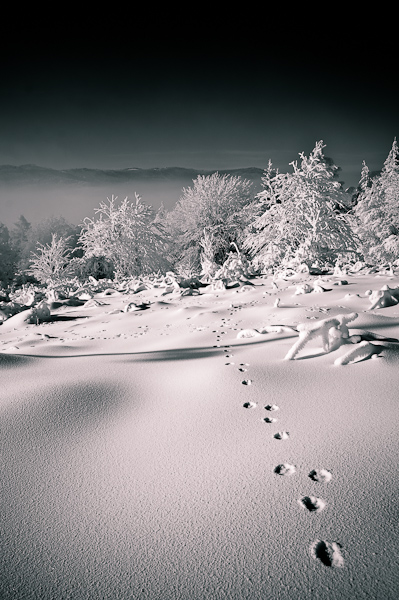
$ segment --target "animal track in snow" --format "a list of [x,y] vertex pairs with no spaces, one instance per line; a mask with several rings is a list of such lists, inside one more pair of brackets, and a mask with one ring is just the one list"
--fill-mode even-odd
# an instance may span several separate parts
[[326,504],[322,499],[314,496],[303,496],[298,502],[300,506],[306,509],[311,512],[315,512],[319,513],[325,508]]
[[278,419],[269,417],[266,417],[262,419],[265,423],[269,423],[270,424],[274,423],[278,421]]
[[280,431],[282,432],[278,432],[272,436],[276,439],[283,440],[285,440],[289,438],[289,432],[285,431]]
[[341,553],[341,546],[336,542],[329,542],[321,540],[316,540],[312,545],[310,551],[312,557],[319,560],[326,566],[335,568],[339,568],[344,566],[344,561],[343,557]]
[[277,405],[273,404],[274,405],[266,405],[264,408],[269,411],[275,411],[279,410],[279,407]]
[[325,469],[321,469],[319,470],[313,470],[309,473],[309,477],[314,481],[320,482],[321,483],[325,483],[329,482],[332,478],[332,476],[331,472]]
[[296,471],[296,470],[295,466],[287,463],[285,463],[279,465],[275,467],[274,472],[275,473],[282,476],[288,476],[293,475]]
[[256,408],[257,404],[254,402],[245,402],[243,405],[244,408],[248,409],[252,409]]

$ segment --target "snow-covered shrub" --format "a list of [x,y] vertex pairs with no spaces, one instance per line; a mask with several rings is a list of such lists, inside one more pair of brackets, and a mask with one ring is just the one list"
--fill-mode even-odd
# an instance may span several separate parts
[[198,260],[198,252],[196,248],[192,247],[187,250],[182,258],[175,264],[174,268],[178,276],[184,279],[197,278],[200,274],[201,270],[201,266]]
[[341,183],[334,179],[338,168],[323,153],[324,143],[319,140],[309,157],[300,152],[300,164],[296,161],[292,162],[293,172],[283,174],[273,168],[270,160],[262,181],[264,188],[257,196],[260,215],[252,224],[252,229],[245,240],[243,246],[252,255],[254,266],[266,269],[281,264],[298,264],[305,263],[310,266],[315,262],[322,263],[333,260],[341,252],[356,251],[356,240],[347,215],[350,203],[348,195],[343,191]]
[[155,213],[151,206],[143,203],[139,195],[135,193],[135,201],[131,202],[127,197],[117,206],[117,197],[112,196],[107,203],[101,202],[99,207],[94,211],[100,217],[96,219],[84,218],[83,228],[80,238],[80,242],[84,248],[86,258],[103,256],[114,264],[116,276],[120,278],[155,272],[159,270],[165,272],[168,268],[166,236],[162,225],[159,221],[155,223]]
[[227,282],[230,282],[248,278],[252,275],[249,261],[240,252],[236,244],[232,244],[236,251],[231,251],[220,269],[214,275],[215,279],[221,279]]
[[103,256],[94,256],[86,257],[72,259],[71,264],[71,272],[81,280],[87,280],[90,276],[95,278],[96,280],[103,279],[113,279],[115,272],[115,268],[112,260]]

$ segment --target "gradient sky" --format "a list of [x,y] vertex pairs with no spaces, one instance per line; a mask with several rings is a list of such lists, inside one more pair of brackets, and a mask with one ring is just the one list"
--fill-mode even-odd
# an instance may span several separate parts
[[228,17],[198,7],[194,15],[183,8],[160,15],[154,7],[148,13],[104,15],[100,24],[97,14],[86,18],[78,14],[55,16],[50,24],[36,13],[28,36],[25,29],[9,41],[3,39],[0,90],[0,164],[34,164],[56,168],[84,167],[109,168],[177,166],[212,169],[251,166],[265,167],[269,158],[284,171],[301,150],[308,154],[317,140],[323,139],[327,146],[325,151],[342,169],[341,179],[348,185],[357,184],[363,158],[372,170],[380,168],[389,151],[395,136],[399,136],[398,83],[394,42],[388,31],[366,36],[360,27],[337,20],[336,15],[322,16],[329,24],[316,25],[314,20],[287,15],[289,8],[282,6],[280,12],[228,9]]

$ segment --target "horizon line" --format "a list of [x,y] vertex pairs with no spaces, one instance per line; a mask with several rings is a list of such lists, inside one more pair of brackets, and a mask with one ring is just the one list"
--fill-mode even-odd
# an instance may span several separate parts
[[[185,167],[177,165],[165,166],[141,167],[121,167],[117,168],[109,167],[88,167],[84,166],[60,168],[61,167],[52,167],[34,163],[23,163],[19,164],[5,163],[1,163],[0,167],[13,167],[17,168],[22,167],[34,167],[57,171],[68,171],[82,169],[100,171],[121,171],[140,170],[138,171],[153,170],[172,169],[174,168],[184,170],[207,171],[224,171],[230,168],[198,168],[193,166],[189,167]],[[267,168],[259,167],[252,165],[245,165],[247,166],[233,167],[229,170],[254,169],[263,171]]]

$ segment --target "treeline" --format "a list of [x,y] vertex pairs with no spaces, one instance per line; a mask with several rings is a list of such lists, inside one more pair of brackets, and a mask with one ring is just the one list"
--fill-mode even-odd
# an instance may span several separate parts
[[82,251],[79,247],[80,227],[70,224],[61,216],[57,217],[53,216],[46,219],[33,226],[28,222],[24,216],[21,216],[12,228],[8,229],[4,224],[0,223],[0,281],[3,286],[18,286],[28,282],[38,282],[30,272],[31,267],[32,253],[37,252],[38,248],[50,245],[54,234],[67,241],[67,246],[75,256],[83,256]]
[[238,176],[215,174],[197,177],[191,186],[183,189],[174,209],[168,212],[162,207],[156,212],[136,194],[134,200],[112,198],[100,203],[92,218],[87,217],[80,227],[68,223],[61,217],[53,217],[33,226],[22,216],[10,230],[0,223],[0,280],[5,287],[31,282],[52,284],[70,279],[134,277],[173,270],[180,276],[212,278],[235,247],[248,259],[256,272],[270,272],[282,266],[296,268],[302,264],[322,267],[331,266],[339,259],[350,261],[362,260],[371,264],[392,263],[399,260],[399,151],[396,138],[381,171],[373,178],[364,162],[358,187],[354,195],[345,191],[338,179],[338,167],[324,154],[324,142],[318,141],[308,157],[301,153],[298,160],[290,164],[291,170],[282,174],[269,162],[262,179],[262,191],[254,195],[251,182]]

